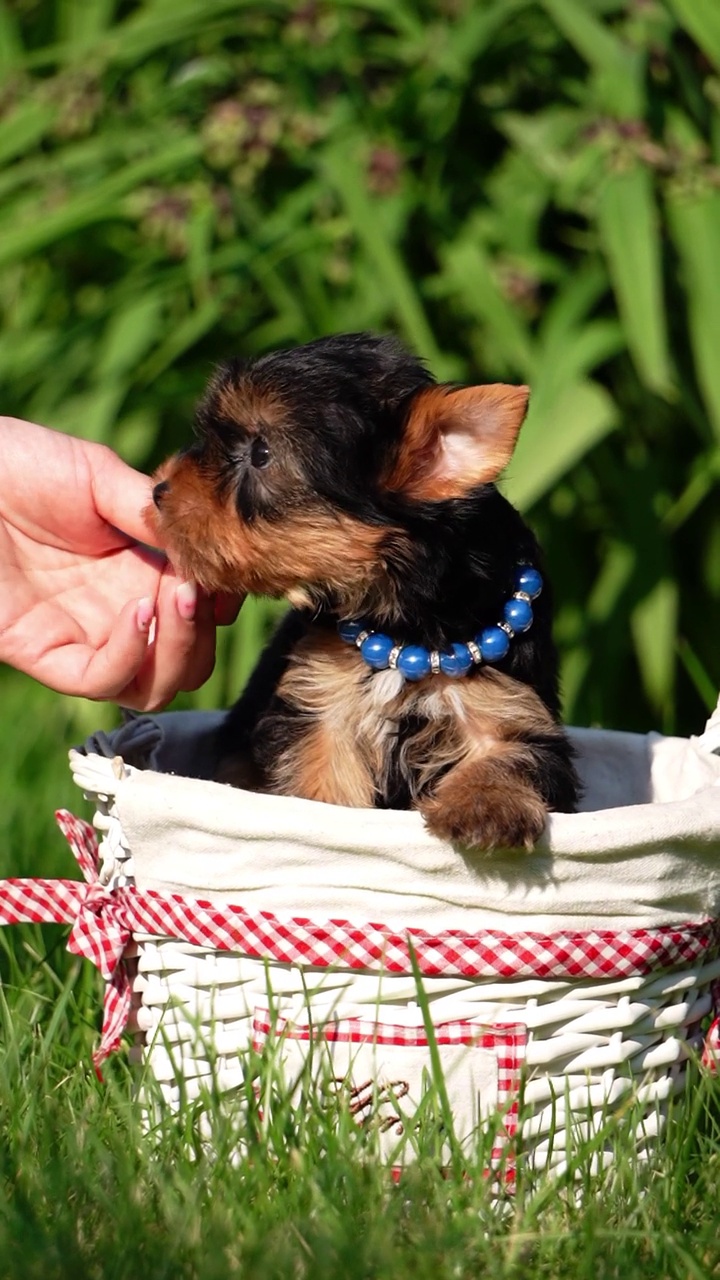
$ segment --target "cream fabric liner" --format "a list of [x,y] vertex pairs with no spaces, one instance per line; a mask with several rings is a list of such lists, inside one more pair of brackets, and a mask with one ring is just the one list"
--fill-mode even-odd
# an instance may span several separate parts
[[[134,770],[117,787],[117,812],[132,852],[137,886],[240,904],[250,912],[269,911],[282,918],[345,919],[438,930],[480,931],[484,929],[542,932],[652,926],[720,915],[720,756],[709,753],[718,735],[717,724],[701,739],[677,739],[593,730],[572,730],[586,791],[581,814],[551,816],[540,846],[531,854],[499,852],[490,855],[451,846],[429,835],[418,813],[340,808],[292,798],[261,796],[197,779]],[[174,733],[209,723],[186,715],[175,721]],[[173,716],[159,717],[167,732]]]

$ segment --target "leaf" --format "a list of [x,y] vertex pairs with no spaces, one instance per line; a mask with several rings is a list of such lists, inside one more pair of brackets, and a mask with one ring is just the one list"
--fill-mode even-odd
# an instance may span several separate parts
[[377,287],[386,295],[389,308],[394,312],[407,338],[418,354],[427,359],[441,377],[443,360],[424,311],[421,299],[396,246],[380,229],[376,210],[369,195],[359,165],[353,156],[354,146],[347,142],[340,146],[332,146],[323,154],[322,167],[329,181],[341,197],[352,223],[355,234],[364,247],[377,273]]
[[117,0],[92,0],[92,4],[84,0],[59,0],[57,24],[59,40],[65,43],[73,61],[84,58],[86,51],[86,46],[93,43],[111,26],[116,6]]
[[22,60],[23,47],[20,32],[16,19],[10,10],[7,0],[0,0],[0,73],[11,70]]
[[120,216],[119,199],[136,186],[195,160],[199,152],[200,144],[196,138],[187,136],[136,163],[124,166],[119,172],[98,181],[91,188],[74,193],[59,207],[45,211],[43,217],[28,221],[19,226],[7,216],[0,225],[0,267],[46,248],[65,236],[83,229],[96,222]]
[[667,716],[671,708],[674,681],[679,595],[677,582],[666,577],[659,580],[645,597],[635,606],[630,619],[633,638],[640,667],[641,677],[647,696],[656,709],[663,717]]
[[36,99],[29,99],[21,104],[3,119],[0,131],[0,165],[5,164],[10,160],[36,146],[43,137],[54,120],[56,110],[49,103]]
[[89,440],[102,443],[109,442],[111,430],[128,388],[123,384],[113,382],[104,384],[65,400],[53,412],[53,426],[70,434]]
[[508,367],[513,368],[522,376],[529,379],[534,369],[534,356],[531,338],[517,313],[501,292],[492,275],[488,258],[478,236],[470,228],[459,241],[447,248],[443,256],[445,273],[468,314],[476,320],[481,320],[491,327],[493,340],[501,350]]
[[720,70],[720,8],[716,0],[665,0],[681,25]]
[[192,311],[182,320],[173,325],[161,344],[155,348],[136,374],[136,382],[143,384],[150,383],[165,369],[205,335],[217,322],[221,313],[221,306],[219,300],[213,298]]
[[472,68],[473,62],[491,43],[496,31],[509,21],[514,13],[526,7],[527,0],[498,0],[493,4],[488,2],[481,6],[469,6],[465,14],[459,14],[454,22],[446,24],[444,31],[445,38],[438,50],[432,55],[438,69],[451,78],[464,80]]
[[[201,8],[195,0],[174,0],[171,4],[146,4],[132,12],[123,22],[112,27],[107,33],[99,32],[98,41],[84,47],[84,57],[92,55],[99,61],[129,65],[139,62],[159,50],[171,49],[174,44],[195,38],[207,37],[215,23],[224,18],[227,26],[238,9],[249,8],[253,0],[205,0]],[[77,51],[70,39],[31,52],[26,58],[25,66],[35,69],[59,63],[71,63]],[[92,7],[96,0],[86,0],[87,7]]]
[[549,340],[542,343],[542,355],[538,363],[541,373],[541,380],[532,386],[532,394],[535,401],[544,405],[551,402],[563,387],[583,379],[597,367],[624,350],[625,342],[621,326],[614,320],[590,320],[568,332],[560,341],[557,332],[550,334]]
[[564,173],[568,163],[568,148],[577,135],[578,121],[577,110],[570,109],[564,105],[551,105],[544,110],[529,114],[506,111],[498,115],[497,125],[520,152],[524,153],[538,171],[549,179],[559,179]]
[[595,87],[598,100],[605,110],[624,118],[641,116],[644,108],[644,50],[630,47],[617,37],[608,26],[593,16],[584,0],[542,0],[543,5],[567,39],[595,71]]
[[720,333],[720,194],[713,189],[694,194],[674,192],[668,195],[668,214],[671,233],[680,256],[687,293],[688,320],[694,360],[698,381],[716,439],[720,442],[720,362],[718,358],[718,337]]
[[621,596],[630,583],[636,566],[637,556],[637,549],[627,543],[612,538],[605,551],[600,572],[594,584],[588,600],[587,615],[594,623],[606,623],[617,609]]
[[710,714],[714,711],[718,702],[718,695],[717,686],[690,643],[681,637],[678,641],[678,655],[699,696]]
[[114,380],[134,368],[162,331],[162,310],[159,296],[151,294],[140,296],[112,314],[101,348],[96,369],[96,381],[101,384],[107,380]]
[[555,485],[557,481],[617,425],[617,410],[609,394],[595,382],[585,381],[567,387],[553,403],[544,407],[540,413],[536,410],[531,396],[529,413],[503,486],[512,502],[522,508],[527,509]]
[[637,370],[645,384],[658,394],[667,397],[671,394],[672,379],[666,330],[663,291],[661,243],[651,173],[637,163],[631,170],[607,174],[598,195],[598,226],[628,344]]
[[142,408],[127,416],[114,426],[112,437],[112,447],[129,465],[141,468],[146,462],[151,445],[156,441],[159,430],[157,414],[148,408]]

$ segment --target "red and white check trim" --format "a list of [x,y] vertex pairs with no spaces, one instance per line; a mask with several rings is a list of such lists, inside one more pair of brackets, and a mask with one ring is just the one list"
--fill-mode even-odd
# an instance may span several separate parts
[[[527,1038],[526,1027],[520,1023],[483,1025],[465,1020],[456,1020],[434,1025],[433,1036],[438,1048],[451,1045],[485,1050],[494,1054],[497,1070],[497,1110],[501,1114],[505,1140],[499,1134],[491,1153],[491,1159],[494,1164],[504,1157],[504,1141],[517,1133],[520,1085]],[[253,1048],[260,1053],[270,1038],[287,1038],[305,1043],[326,1041],[330,1043],[365,1044],[394,1047],[430,1047],[424,1024],[408,1025],[375,1022],[367,1019],[331,1017],[320,1025],[292,1022],[279,1016],[273,1016],[268,1009],[257,1008],[253,1020]]]
[[[720,1017],[716,1017],[707,1031],[701,1060],[702,1066],[706,1068],[710,1074],[715,1075],[720,1074]],[[716,999],[714,1007],[718,1008],[720,1004]]]
[[0,924],[27,922],[65,922],[73,924],[68,949],[93,961],[108,983],[101,1045],[96,1056],[98,1063],[117,1047],[130,1009],[129,982],[122,962],[123,952],[135,933],[174,938],[207,948],[236,951],[249,957],[322,968],[334,966],[412,975],[414,962],[422,976],[459,976],[467,978],[617,979],[708,961],[720,954],[720,919],[650,929],[556,933],[551,935],[486,931],[477,935],[451,929],[436,935],[414,927],[401,932],[381,923],[355,924],[342,920],[319,922],[304,918],[283,921],[270,912],[250,912],[235,904],[219,905],[174,894],[124,887],[109,891],[97,881],[97,838],[92,827],[63,810],[56,817],[88,882],[65,880],[7,880],[0,883]]

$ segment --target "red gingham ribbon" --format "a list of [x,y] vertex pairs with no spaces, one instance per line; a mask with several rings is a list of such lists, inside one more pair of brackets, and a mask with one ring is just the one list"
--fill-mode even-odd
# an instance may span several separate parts
[[284,920],[267,911],[249,912],[237,904],[217,904],[177,894],[123,887],[108,891],[97,880],[97,839],[91,826],[63,810],[56,817],[88,881],[8,880],[0,883],[0,924],[24,922],[73,922],[69,949],[94,961],[107,981],[101,1044],[95,1056],[96,1066],[118,1046],[130,1011],[131,990],[122,955],[133,934],[176,938],[204,948],[237,951],[251,958],[324,968],[331,966],[412,975],[414,958],[422,977],[457,976],[466,978],[617,979],[711,961],[720,953],[720,919],[651,928],[560,932],[549,935],[527,932],[511,934],[488,930],[475,934],[450,929],[436,935],[415,927],[399,931],[380,923],[358,924],[343,920],[317,921],[304,918]]
[[720,1071],[720,1017],[716,1017],[712,1023],[706,1035],[701,1061],[703,1067],[707,1069],[710,1074],[717,1075]]
[[[528,1029],[521,1023],[500,1023],[489,1026],[479,1025],[466,1019],[434,1024],[433,1037],[437,1046],[460,1045],[492,1052],[495,1058],[497,1073],[497,1105],[503,1116],[503,1130],[506,1138],[512,1137],[518,1132],[520,1075],[524,1062]],[[424,1024],[411,1025],[380,1023],[360,1018],[333,1018],[319,1027],[313,1024],[297,1024],[271,1013],[269,1009],[256,1007],[253,1020],[253,1048],[260,1053],[270,1037],[310,1043],[329,1043],[368,1044],[375,1046],[429,1047],[429,1043]],[[504,1138],[499,1132],[491,1153],[491,1161],[499,1162],[504,1154]],[[508,1181],[513,1179],[512,1161],[504,1171]]]
[[106,982],[101,1042],[93,1057],[96,1071],[107,1056],[118,1048],[130,1011],[132,990],[121,958],[132,936],[123,901],[98,881],[98,841],[92,826],[65,811],[56,814],[59,827],[67,839],[86,880],[10,879],[0,882],[0,924],[27,923],[72,923],[67,950],[91,961],[99,970]]

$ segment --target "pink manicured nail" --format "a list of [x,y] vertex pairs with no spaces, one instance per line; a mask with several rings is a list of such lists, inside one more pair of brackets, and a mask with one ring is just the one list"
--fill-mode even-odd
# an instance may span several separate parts
[[139,600],[137,605],[136,616],[136,623],[140,632],[145,633],[149,631],[154,614],[154,604],[152,599],[146,597]]
[[176,592],[176,596],[177,608],[180,615],[184,620],[191,621],[194,619],[197,605],[197,587],[195,583],[191,581],[179,583]]

